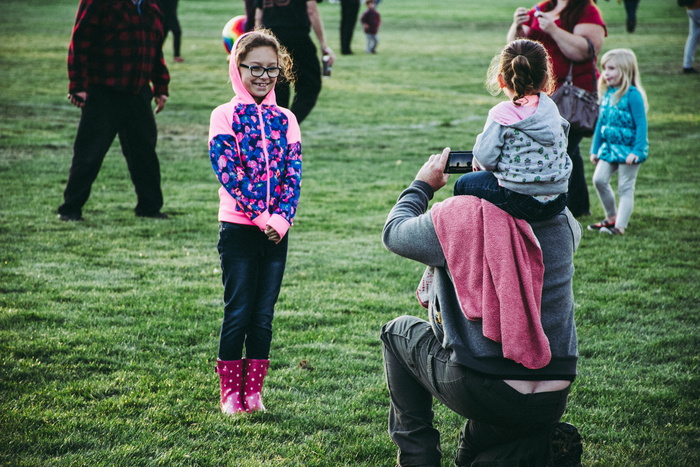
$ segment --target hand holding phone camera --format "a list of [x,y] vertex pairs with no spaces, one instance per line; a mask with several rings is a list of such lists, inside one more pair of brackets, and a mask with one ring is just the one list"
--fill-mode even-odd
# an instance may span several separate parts
[[453,174],[451,173],[460,174],[468,173],[473,171],[472,161],[473,161],[473,151],[450,151],[444,171],[444,173]]

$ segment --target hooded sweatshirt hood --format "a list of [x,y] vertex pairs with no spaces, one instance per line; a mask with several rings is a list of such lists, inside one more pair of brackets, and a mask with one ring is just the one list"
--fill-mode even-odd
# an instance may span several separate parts
[[[236,53],[241,40],[242,39],[252,33],[248,32],[241,35],[235,42],[231,52],[229,67],[229,73],[235,95],[232,100],[235,100],[245,104],[257,104],[254,98],[244,86],[240,72],[240,68],[237,63],[236,58]],[[274,87],[264,98],[260,105],[276,105],[276,96],[275,96]]]
[[544,93],[540,93],[539,103],[534,114],[517,122],[510,124],[511,128],[524,132],[543,146],[550,147],[556,143],[558,137],[561,132],[561,117],[555,103]]

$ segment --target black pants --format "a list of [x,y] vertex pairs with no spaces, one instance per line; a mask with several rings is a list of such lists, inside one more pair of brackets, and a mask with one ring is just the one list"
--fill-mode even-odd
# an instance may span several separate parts
[[569,133],[567,150],[572,162],[572,171],[570,176],[569,183],[567,206],[574,217],[580,217],[590,214],[590,202],[585,174],[584,160],[581,154],[580,145],[583,138],[582,134],[573,130]]
[[245,4],[246,17],[245,32],[251,32],[255,27],[255,20],[256,0],[244,0]]
[[637,10],[639,6],[639,0],[625,0],[624,4],[626,12],[626,26],[627,32],[634,32],[637,22]]
[[74,153],[64,194],[64,202],[58,209],[59,214],[80,216],[84,205],[88,200],[92,185],[98,174],[105,156],[117,134],[137,196],[136,215],[149,215],[159,212],[163,204],[163,198],[160,186],[160,174],[159,163],[156,152],[157,129],[151,103],[153,97],[150,88],[143,88],[139,94],[120,92],[106,86],[92,86],[88,91],[88,97],[82,110],[81,117],[74,145]]
[[289,83],[282,79],[278,79],[275,90],[277,104],[282,107],[288,108],[293,112],[300,124],[308,116],[315,105],[321,90],[321,69],[316,47],[308,34],[300,34],[287,30],[272,31],[292,56],[293,64],[293,71],[296,77],[294,85],[295,95],[290,108],[289,103],[291,94]]
[[351,45],[354,31],[359,14],[360,4],[359,0],[341,0],[340,38],[341,52],[343,54],[352,54]]
[[172,31],[173,35],[174,56],[178,58],[181,54],[181,42],[182,32],[178,18],[177,12],[178,6],[178,0],[163,0],[162,5],[163,5],[164,23],[164,32],[166,37],[169,31]]

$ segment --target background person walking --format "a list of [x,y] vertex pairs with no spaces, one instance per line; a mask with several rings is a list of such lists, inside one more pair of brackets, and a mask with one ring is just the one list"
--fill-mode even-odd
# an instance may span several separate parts
[[162,55],[163,33],[162,13],[156,2],[149,0],[134,1],[130,0],[82,0],[79,5],[68,54],[69,98],[72,104],[81,108],[81,117],[74,145],[74,150],[63,202],[57,209],[61,220],[70,221],[82,220],[82,208],[87,201],[106,154],[117,135],[135,188],[137,199],[135,214],[142,217],[167,218],[160,210],[164,202],[160,184],[160,169],[156,151],[157,129],[151,103],[155,96],[156,114],[164,108],[168,95],[169,74]]
[[348,55],[352,54],[352,39],[354,34],[354,30],[357,23],[361,0],[340,0],[341,6],[340,33],[341,55]]
[[171,30],[173,34],[173,57],[175,62],[179,63],[184,62],[184,60],[181,55],[181,51],[182,31],[178,17],[178,0],[161,0],[164,16],[164,34],[166,38],[168,33]]
[[322,86],[321,69],[316,47],[309,34],[312,28],[319,42],[323,56],[328,55],[328,64],[332,65],[336,59],[332,49],[327,45],[323,23],[316,0],[258,0],[256,8],[256,26],[270,29],[291,56],[293,64],[294,86],[295,94],[290,107],[290,80],[280,79],[274,87],[278,105],[285,108],[290,108],[300,124],[310,114],[317,101]]
[[689,20],[689,30],[684,50],[683,67],[683,73],[690,74],[697,74],[698,70],[693,67],[695,53],[700,42],[700,0],[696,0],[686,7]]
[[[606,215],[603,221],[588,226],[588,230],[594,230],[614,235],[623,235],[628,225],[634,206],[634,195],[636,179],[640,166],[648,157],[648,127],[646,113],[648,109],[646,94],[642,86],[635,53],[628,49],[612,49],[602,56],[602,75],[598,83],[599,93],[602,98],[599,117],[593,138],[590,159],[596,167],[593,177],[593,182]],[[619,208],[616,208],[615,195],[610,183],[611,177],[618,173]]]
[[366,2],[367,10],[362,14],[361,21],[366,37],[366,52],[374,54],[376,50],[379,40],[378,31],[381,24],[381,18],[376,8],[376,2],[373,0],[367,0]]

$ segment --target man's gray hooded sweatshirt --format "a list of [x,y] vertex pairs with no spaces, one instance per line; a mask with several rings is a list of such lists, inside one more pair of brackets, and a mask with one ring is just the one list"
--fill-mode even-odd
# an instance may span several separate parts
[[[582,228],[567,209],[547,220],[529,223],[540,244],[545,269],[541,305],[541,324],[551,346],[552,361],[545,367],[533,370],[504,357],[501,344],[484,337],[481,321],[468,320],[462,311],[442,247],[436,231],[430,211],[426,212],[434,191],[426,182],[416,180],[402,193],[389,215],[383,230],[383,242],[386,248],[394,253],[434,268],[434,281],[430,292],[428,312],[435,335],[450,352],[451,361],[487,376],[500,379],[539,380],[575,380],[578,354],[574,313],[573,278],[574,272],[573,257],[581,238]],[[463,255],[475,255],[481,252],[466,248]],[[461,218],[461,212],[455,212],[454,217]]]

